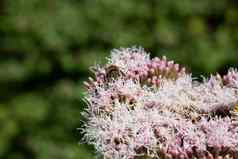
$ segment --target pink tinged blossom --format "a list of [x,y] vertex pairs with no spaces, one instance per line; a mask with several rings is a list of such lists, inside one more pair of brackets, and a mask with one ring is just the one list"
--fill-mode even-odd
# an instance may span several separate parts
[[223,76],[223,78],[224,84],[229,86],[232,87],[238,88],[238,74],[237,69],[232,68],[228,71],[227,75]]
[[238,97],[238,74],[235,69],[231,69],[226,76],[222,77],[220,75],[212,76],[202,82],[195,81],[190,74],[186,73],[185,68],[181,67],[173,61],[169,61],[165,56],[161,58],[156,57],[152,59],[142,48],[122,48],[113,50],[106,66],[96,66],[92,69],[95,74],[95,78],[90,78],[85,84],[87,91],[85,96],[88,106],[84,113],[87,121],[83,130],[85,139],[89,144],[93,144],[98,152],[105,158],[112,159],[122,159],[151,158],[155,159],[164,158],[179,159],[202,158],[206,159],[225,158],[231,158],[235,159],[238,155],[238,121],[231,112],[234,112]]

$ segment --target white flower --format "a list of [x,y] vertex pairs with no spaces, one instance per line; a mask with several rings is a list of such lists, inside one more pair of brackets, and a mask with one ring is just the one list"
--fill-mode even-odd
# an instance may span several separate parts
[[[102,154],[104,158],[123,159],[132,159],[141,156],[153,158],[167,157],[174,158],[193,158],[198,156],[207,157],[216,157],[217,154],[224,156],[229,155],[234,158],[235,154],[238,153],[238,128],[233,121],[231,116],[238,98],[237,88],[238,84],[238,74],[236,70],[230,70],[228,74],[222,79],[219,75],[210,77],[202,82],[199,82],[193,79],[191,74],[187,74],[184,69],[180,67],[172,61],[168,61],[164,56],[162,59],[157,58],[151,59],[142,48],[124,48],[113,50],[106,66],[98,68],[95,72],[96,80],[90,79],[90,82],[86,84],[88,88],[86,98],[88,106],[84,113],[87,121],[83,130],[85,139],[89,144],[93,144],[98,152]],[[116,78],[111,78],[110,73],[106,70],[113,65],[117,73],[124,72]]]

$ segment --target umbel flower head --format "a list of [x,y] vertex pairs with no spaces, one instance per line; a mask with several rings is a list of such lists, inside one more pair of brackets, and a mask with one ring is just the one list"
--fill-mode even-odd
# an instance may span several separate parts
[[223,158],[228,159],[238,159],[238,72],[234,69],[230,69],[228,73],[223,78],[219,75],[213,76],[201,82],[194,80],[191,74],[187,73],[184,67],[166,59],[166,57],[158,58],[152,58],[141,48],[134,47],[132,48],[123,48],[112,50],[111,54],[106,65],[102,66],[97,65],[91,69],[94,71],[95,77],[84,83],[87,89],[85,98],[88,104],[88,108],[83,112],[87,120],[83,129],[84,134],[84,138],[89,144],[93,144],[100,155],[106,159],[213,159]]

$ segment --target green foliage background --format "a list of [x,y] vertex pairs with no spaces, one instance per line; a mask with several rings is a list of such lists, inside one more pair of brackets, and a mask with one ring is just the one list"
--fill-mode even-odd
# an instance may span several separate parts
[[218,72],[224,73],[229,66],[238,66],[238,3],[234,0],[201,0],[197,1],[185,0],[122,0],[118,1],[114,0],[1,0],[0,5],[0,127],[0,158],[7,159],[90,159],[95,156],[93,148],[86,145],[77,145],[82,136],[76,129],[82,126],[82,118],[80,113],[85,106],[82,100],[83,90],[82,81],[86,79],[89,74],[88,67],[98,62],[102,64],[112,48],[127,47],[135,45],[141,45],[154,56],[165,55],[187,67],[196,75]]

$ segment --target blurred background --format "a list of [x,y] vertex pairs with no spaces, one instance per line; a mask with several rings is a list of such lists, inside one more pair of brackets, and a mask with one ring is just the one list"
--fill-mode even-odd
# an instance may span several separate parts
[[78,144],[82,136],[76,128],[83,126],[81,112],[86,106],[82,100],[84,89],[82,83],[90,74],[88,67],[97,63],[105,63],[105,57],[109,55],[111,48],[130,47],[134,45],[140,45],[153,56],[159,56],[164,55],[187,67],[196,75],[202,74],[206,76],[210,73],[219,72],[223,74],[229,66],[238,67],[238,2],[234,0],[202,0],[198,1],[184,0],[175,1],[169,0],[123,0],[117,1],[111,0],[0,0],[0,158],[5,159],[89,159],[94,158],[95,154],[92,146]]

